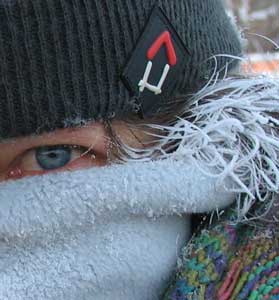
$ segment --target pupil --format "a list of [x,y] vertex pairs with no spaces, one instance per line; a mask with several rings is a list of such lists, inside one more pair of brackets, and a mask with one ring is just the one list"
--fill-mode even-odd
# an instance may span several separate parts
[[53,153],[53,152],[49,154],[49,157],[52,158],[56,158],[57,157],[56,153]]
[[72,151],[71,147],[63,146],[47,146],[45,147],[41,147],[36,149],[36,160],[39,166],[44,170],[51,170],[55,169],[60,168],[66,165],[70,162],[71,158]]

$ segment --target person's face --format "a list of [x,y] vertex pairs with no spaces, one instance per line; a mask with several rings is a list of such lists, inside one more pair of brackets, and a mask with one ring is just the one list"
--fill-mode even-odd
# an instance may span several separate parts
[[[53,132],[40,135],[17,138],[0,143],[0,181],[20,179],[26,176],[39,175],[53,172],[64,171],[70,171],[78,169],[104,166],[112,162],[108,158],[110,150],[113,146],[104,124],[100,122],[95,122],[82,127],[76,128],[60,129]],[[146,139],[146,135],[138,130],[130,130],[128,126],[123,122],[115,120],[112,124],[114,130],[121,140],[129,145],[140,149],[143,144],[139,141]]]
[[[0,286],[0,295],[7,295],[6,299],[94,299],[143,300],[156,299],[163,290],[176,262],[177,252],[188,238],[190,232],[189,217],[170,214],[163,215],[155,218],[144,212],[145,204],[138,203],[143,210],[134,210],[135,192],[142,203],[146,197],[147,206],[161,202],[161,194],[153,198],[146,190],[146,184],[156,187],[156,183],[144,173],[131,172],[131,168],[140,168],[142,164],[114,165],[112,141],[104,124],[99,121],[80,128],[64,129],[36,136],[22,137],[0,143],[0,234],[5,240],[0,242],[0,265],[5,266],[0,276],[0,281],[5,283]],[[145,147],[153,138],[142,130],[131,128],[124,122],[116,121],[111,123],[113,131],[122,143],[137,149]],[[85,168],[90,170],[71,171]],[[64,171],[58,174],[51,174]]]

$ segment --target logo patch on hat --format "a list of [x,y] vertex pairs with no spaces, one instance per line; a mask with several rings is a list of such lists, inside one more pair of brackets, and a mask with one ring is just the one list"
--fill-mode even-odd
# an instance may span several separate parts
[[169,97],[173,95],[174,90],[177,80],[180,76],[187,60],[187,55],[189,58],[189,53],[173,26],[163,12],[161,8],[155,7],[152,13],[141,37],[122,75],[124,82],[129,90],[138,97],[139,104],[144,115],[147,115],[157,110]]

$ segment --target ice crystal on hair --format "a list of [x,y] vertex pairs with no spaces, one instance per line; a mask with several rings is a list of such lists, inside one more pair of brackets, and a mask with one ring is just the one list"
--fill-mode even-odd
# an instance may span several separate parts
[[[192,106],[187,108],[187,117],[179,117],[173,126],[149,125],[153,128],[163,130],[169,134],[162,136],[159,145],[140,153],[128,148],[129,154],[137,158],[148,159],[154,159],[154,153],[161,153],[160,158],[188,159],[190,158],[194,160],[197,168],[208,175],[217,179],[220,184],[225,184],[227,189],[238,194],[238,210],[240,219],[245,218],[254,202],[273,198],[270,196],[279,190],[279,136],[278,132],[279,120],[274,116],[279,115],[279,78],[267,76],[256,76],[228,77],[220,79],[217,70],[205,87],[193,96],[191,100]],[[168,151],[169,144],[176,151]]]

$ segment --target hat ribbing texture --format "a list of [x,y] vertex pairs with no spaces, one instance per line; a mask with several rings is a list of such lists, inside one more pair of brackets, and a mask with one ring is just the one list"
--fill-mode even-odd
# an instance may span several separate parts
[[[206,78],[214,67],[215,62],[202,63],[213,54],[224,54],[239,55],[241,51],[240,41],[225,11],[221,0],[114,0],[0,0],[0,139],[42,132],[79,124],[84,121],[112,118],[120,118],[134,112],[135,106],[131,95],[121,80],[121,74],[139,39],[154,5],[159,4],[191,53],[182,76],[177,78],[177,92],[189,89],[198,81]],[[218,58],[218,65],[222,66],[231,61],[227,58]]]

